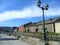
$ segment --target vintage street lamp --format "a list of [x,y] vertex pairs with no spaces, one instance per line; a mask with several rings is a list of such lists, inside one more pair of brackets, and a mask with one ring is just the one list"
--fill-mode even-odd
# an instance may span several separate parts
[[38,5],[37,6],[42,9],[43,19],[43,25],[42,23],[43,27],[43,31],[44,37],[45,45],[49,45],[47,41],[46,35],[45,26],[44,14],[44,10],[48,10],[49,6],[48,4],[42,6],[41,3],[41,2],[42,1],[38,0]]

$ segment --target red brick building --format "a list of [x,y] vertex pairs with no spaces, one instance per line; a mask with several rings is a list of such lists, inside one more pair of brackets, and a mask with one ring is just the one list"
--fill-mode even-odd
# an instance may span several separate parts
[[25,31],[24,30],[24,26],[20,26],[19,28],[18,26],[18,31],[21,32]]
[[32,25],[32,22],[30,22],[28,23],[18,27],[18,31],[21,32],[25,31],[24,32],[26,31],[25,27],[30,27],[28,26]]

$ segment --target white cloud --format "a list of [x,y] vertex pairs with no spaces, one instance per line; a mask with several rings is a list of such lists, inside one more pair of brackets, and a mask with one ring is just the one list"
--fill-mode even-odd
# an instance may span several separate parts
[[58,8],[50,8],[49,10],[45,11],[45,15],[48,16],[60,16],[60,9]]
[[39,16],[40,11],[38,11],[38,8],[37,8],[33,6],[34,7],[29,7],[25,8],[21,11],[11,10],[13,11],[6,11],[2,13],[0,13],[0,21],[5,21],[16,18],[26,18],[35,17]]
[[[42,12],[41,9],[40,9],[36,6],[32,6],[30,7],[25,8],[21,11],[15,11],[17,10],[8,11],[1,13],[0,14],[0,21],[5,21],[10,20],[16,18],[26,18],[35,17],[42,16]],[[45,16],[51,16],[60,15],[60,9],[54,10],[56,9],[50,9],[47,11],[45,11]]]

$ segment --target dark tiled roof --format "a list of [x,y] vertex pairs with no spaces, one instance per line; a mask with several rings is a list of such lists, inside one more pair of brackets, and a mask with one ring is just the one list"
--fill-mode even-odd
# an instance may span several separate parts
[[22,25],[25,27],[30,25],[31,27],[32,23],[33,22],[29,22],[29,23]]
[[[58,17],[52,18],[45,20],[45,24],[50,24],[56,22],[59,18],[60,20],[60,16]],[[32,26],[39,25],[41,24],[42,26],[43,21],[38,21],[40,22],[34,22],[36,23],[29,22],[29,23],[22,25],[25,26],[29,26],[27,25]],[[31,24],[32,25],[30,25],[30,24]]]
[[[53,23],[57,21],[59,18],[60,20],[60,17],[55,17],[57,18],[51,18],[47,20],[45,20],[45,24]],[[42,24],[44,22],[40,21],[38,22],[36,22],[35,25]]]

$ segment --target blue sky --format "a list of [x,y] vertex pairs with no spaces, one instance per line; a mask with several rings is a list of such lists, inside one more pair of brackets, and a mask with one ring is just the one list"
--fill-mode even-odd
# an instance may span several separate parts
[[[42,20],[42,13],[41,9],[37,7],[37,0],[0,0],[0,26],[20,26],[26,23],[31,22],[37,22],[41,20]],[[49,5],[49,9],[46,11],[45,12],[45,19],[51,18],[55,17],[60,16],[60,0],[41,0],[42,4],[42,5],[47,4]]]

